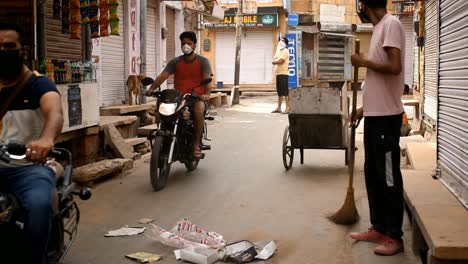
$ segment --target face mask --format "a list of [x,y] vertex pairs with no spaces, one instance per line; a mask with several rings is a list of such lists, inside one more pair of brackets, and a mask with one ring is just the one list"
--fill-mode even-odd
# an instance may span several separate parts
[[[364,4],[360,3],[359,3],[359,10],[358,8],[357,13],[362,23],[371,23],[371,19],[370,18],[366,13],[364,9]],[[367,10],[367,7],[366,8]]]
[[182,51],[185,55],[189,55],[193,53],[193,49],[189,46],[191,45],[186,44],[182,46]]
[[0,50],[0,79],[12,79],[18,76],[21,72],[23,65],[23,59],[21,55],[21,53],[19,49],[15,49],[17,50]]
[[281,49],[282,49],[286,48],[286,44],[282,41],[281,40],[278,44],[278,48]]

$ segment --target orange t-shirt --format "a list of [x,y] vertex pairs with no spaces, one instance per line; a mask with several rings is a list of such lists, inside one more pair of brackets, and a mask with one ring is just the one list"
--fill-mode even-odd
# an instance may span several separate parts
[[200,84],[203,79],[204,74],[212,74],[211,67],[208,60],[204,57],[200,55],[196,54],[194,61],[186,62],[183,55],[175,58],[170,61],[166,67],[165,71],[171,74],[174,74],[174,82],[175,88],[183,93],[195,93],[198,95],[203,95],[205,92],[205,86],[200,86]]

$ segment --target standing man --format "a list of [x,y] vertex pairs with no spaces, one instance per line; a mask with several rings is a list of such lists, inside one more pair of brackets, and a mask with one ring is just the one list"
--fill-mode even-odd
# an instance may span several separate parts
[[356,120],[351,120],[355,125],[364,115],[364,136],[365,158],[364,172],[370,212],[370,220],[371,226],[367,232],[357,233],[350,233],[351,237],[357,240],[376,243],[379,245],[374,249],[375,254],[388,256],[396,254],[404,250],[402,238],[403,208],[403,185],[400,167],[400,151],[399,144],[400,130],[404,109],[401,102],[404,86],[405,34],[400,21],[386,11],[387,0],[360,0],[358,14],[363,23],[372,23],[374,27],[367,59],[360,54],[355,54],[351,56],[352,65],[367,68],[365,83],[366,88],[363,97],[363,106],[357,110]]
[[53,200],[55,189],[55,174],[49,166],[44,166],[48,153],[52,150],[56,136],[60,133],[63,125],[63,116],[60,96],[54,83],[45,77],[37,77],[23,64],[24,50],[22,45],[24,36],[23,31],[18,25],[4,22],[0,22],[0,108],[4,109],[7,102],[11,101],[3,117],[0,117],[0,141],[13,141],[27,145],[27,160],[12,161],[8,163],[0,161],[0,191],[14,194],[19,200],[26,212],[23,231],[26,243],[24,253],[30,260],[25,263],[46,264],[46,258],[47,246],[53,214]]
[[275,69],[276,79],[276,86],[278,97],[278,104],[276,109],[271,113],[281,113],[281,109],[283,98],[284,96],[286,107],[283,113],[287,114],[290,110],[290,102],[288,84],[289,75],[288,74],[289,56],[289,52],[287,47],[288,43],[288,39],[286,37],[282,37],[278,43],[277,50],[272,62],[273,65],[276,65]]
[[200,96],[202,101],[198,100],[190,110],[194,116],[194,131],[195,129],[193,155],[195,159],[200,159],[202,155],[201,150],[201,140],[204,124],[204,117],[207,106],[206,102],[210,99],[211,89],[211,83],[201,86],[200,83],[206,79],[211,78],[212,72],[208,59],[195,53],[197,40],[195,32],[189,31],[181,33],[180,38],[183,55],[172,59],[163,71],[157,78],[151,87],[146,93],[148,96],[153,94],[157,87],[159,87],[170,75],[174,74],[175,88],[184,94],[187,93],[194,93]]

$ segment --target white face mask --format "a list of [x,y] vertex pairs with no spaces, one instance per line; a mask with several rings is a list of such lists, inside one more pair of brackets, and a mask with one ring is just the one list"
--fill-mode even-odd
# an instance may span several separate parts
[[281,49],[282,49],[286,48],[286,44],[282,41],[281,40],[278,44],[278,48]]
[[182,46],[182,52],[186,55],[188,55],[192,53],[193,51],[193,49],[189,46],[191,45],[186,44]]

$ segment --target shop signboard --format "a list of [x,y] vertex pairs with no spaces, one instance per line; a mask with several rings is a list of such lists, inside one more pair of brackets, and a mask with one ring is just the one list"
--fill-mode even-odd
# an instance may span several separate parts
[[299,15],[297,14],[289,14],[287,18],[288,24],[290,26],[297,26],[299,23]]
[[82,114],[81,93],[81,88],[77,85],[70,85],[68,91],[68,107],[69,123],[69,127],[77,126],[82,125]]
[[[255,14],[251,15],[243,15],[242,26],[245,27],[278,27],[278,14]],[[225,15],[223,21],[219,23],[214,23],[204,24],[208,28],[235,28],[236,26],[237,19],[236,15],[230,14],[229,15]]]
[[297,43],[298,39],[297,34],[296,32],[290,32],[285,35],[288,40],[289,61],[288,72],[289,70],[289,76],[288,87],[291,89],[296,89],[299,85],[298,61],[298,56],[297,58],[298,53],[297,51],[298,47]]

